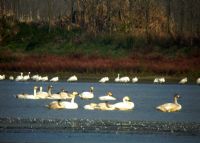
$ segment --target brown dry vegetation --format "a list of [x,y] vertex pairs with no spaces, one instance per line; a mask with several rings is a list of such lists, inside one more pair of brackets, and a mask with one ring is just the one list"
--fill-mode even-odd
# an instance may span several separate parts
[[[64,57],[66,56],[44,55],[17,55],[5,53],[1,57],[3,56],[4,62],[0,62],[0,67],[1,71],[23,71],[40,72],[44,73],[51,72],[72,72],[85,73],[89,72],[91,73],[118,72],[122,71],[128,73],[139,73],[143,72],[148,73],[164,74],[169,75],[186,74],[191,72],[194,73],[198,73],[200,68],[199,60],[200,62],[200,57],[195,57],[187,59],[188,58],[181,58],[181,57],[173,59],[158,57],[146,57],[148,58],[140,57],[132,57],[113,59],[115,58],[104,58],[96,56],[84,56],[78,55],[70,56]],[[8,62],[4,59],[9,59]]]
[[[63,72],[70,71],[82,73],[103,73],[107,72],[112,73],[116,72],[137,73],[151,73],[171,75],[184,74],[200,75],[200,56],[199,52],[200,38],[200,19],[199,0],[127,0],[58,0],[50,0],[46,1],[34,0],[30,1],[22,0],[18,1],[12,0],[8,1],[0,0],[1,7],[0,8],[0,71],[21,71],[44,72]],[[42,2],[44,7],[40,7]],[[63,56],[58,56],[61,52]],[[61,11],[62,7],[65,12]]]

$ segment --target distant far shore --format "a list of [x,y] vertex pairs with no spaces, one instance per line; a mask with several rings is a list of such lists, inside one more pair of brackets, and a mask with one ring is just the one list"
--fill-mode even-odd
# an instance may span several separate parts
[[114,81],[114,78],[116,78],[118,73],[122,76],[128,76],[131,78],[138,77],[140,82],[151,83],[155,77],[165,77],[165,79],[171,83],[177,83],[181,78],[188,77],[188,83],[195,83],[197,78],[200,76],[200,66],[198,63],[200,60],[200,58],[189,58],[191,59],[183,58],[170,59],[164,58],[142,58],[138,57],[118,58],[119,59],[111,58],[107,58],[91,56],[67,56],[45,55],[26,55],[28,54],[21,55],[17,55],[5,53],[1,55],[0,70],[0,75],[6,74],[7,78],[11,75],[15,77],[21,73],[22,71],[25,75],[29,72],[31,72],[31,75],[37,74],[51,77],[55,76],[59,76],[61,80],[65,81],[70,76],[75,75],[79,77],[79,81],[98,81],[102,77],[107,76],[110,78],[110,82]]

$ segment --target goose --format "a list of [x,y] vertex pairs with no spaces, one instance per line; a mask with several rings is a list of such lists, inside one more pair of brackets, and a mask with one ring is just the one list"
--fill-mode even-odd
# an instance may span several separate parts
[[98,109],[98,107],[97,103],[89,103],[91,104],[84,105],[84,109],[89,110],[93,110]]
[[9,80],[14,80],[14,77],[13,76],[9,76]]
[[34,86],[34,94],[33,95],[27,94],[21,93],[23,94],[19,94],[15,97],[17,98],[24,99],[39,99],[36,94],[36,91],[38,87],[36,86]]
[[99,80],[100,83],[104,83],[108,81],[109,81],[109,77],[104,77]]
[[0,80],[4,80],[5,79],[5,75],[0,75]]
[[[40,85],[40,91],[36,93],[36,96],[41,99],[46,99],[48,96],[49,95],[48,92],[44,92],[43,89],[42,85],[41,87]],[[49,88],[48,89],[49,91]]]
[[132,78],[132,82],[134,83],[138,82],[138,78],[137,77],[133,77],[135,78]]
[[105,111],[110,110],[108,111],[115,110],[115,106],[111,104],[110,105],[107,101],[104,103],[99,103],[98,105],[98,109],[101,110]]
[[22,81],[23,79],[23,73],[21,71],[20,75],[17,76],[15,80],[18,81]]
[[121,82],[125,83],[130,82],[130,78],[127,76],[123,77],[122,77],[118,80]]
[[93,94],[94,87],[90,87],[90,91],[87,91],[83,92],[80,94],[78,95],[83,99],[90,99],[94,98],[94,92]]
[[120,74],[118,72],[118,76],[115,78],[115,82],[120,82]]
[[105,96],[101,96],[100,95],[99,100],[106,100],[104,101],[112,100],[116,100],[116,98],[111,95],[113,95],[112,92],[108,92]]
[[57,82],[59,79],[59,77],[53,77],[53,78],[49,80],[52,82]]
[[200,84],[200,78],[197,78],[196,83],[199,84]]
[[166,103],[156,107],[156,109],[161,111],[164,112],[175,112],[181,110],[182,106],[177,102],[177,99],[181,97],[180,96],[179,94],[175,94],[174,97],[174,103]]
[[73,97],[71,100],[71,102],[65,101],[60,102],[60,104],[63,108],[68,109],[77,109],[78,108],[78,104],[74,102],[75,98],[78,94],[78,92],[74,92],[72,93]]
[[22,81],[26,81],[30,79],[30,72],[28,72],[28,74],[24,76],[23,77]]
[[74,75],[70,77],[66,80],[69,82],[77,81],[78,80],[77,76]]
[[120,102],[113,104],[114,107],[119,110],[130,110],[134,108],[134,103],[132,102],[130,102],[130,98],[127,96],[126,95],[123,99],[123,102]]
[[187,83],[188,80],[187,77],[184,78],[179,81],[180,84],[184,84]]

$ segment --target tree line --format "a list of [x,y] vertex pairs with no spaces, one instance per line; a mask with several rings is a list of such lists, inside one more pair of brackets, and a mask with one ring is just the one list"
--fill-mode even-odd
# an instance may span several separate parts
[[59,26],[69,30],[75,27],[82,29],[95,36],[101,34],[115,35],[116,34],[128,35],[132,37],[142,38],[146,40],[146,42],[150,42],[155,39],[170,39],[181,42],[185,42],[192,45],[199,41],[200,33],[200,0],[0,0],[0,15],[1,17],[5,15],[9,16],[12,15],[16,19],[22,22],[30,23],[31,22],[37,22],[35,23],[43,22],[48,24],[50,28],[54,26]]

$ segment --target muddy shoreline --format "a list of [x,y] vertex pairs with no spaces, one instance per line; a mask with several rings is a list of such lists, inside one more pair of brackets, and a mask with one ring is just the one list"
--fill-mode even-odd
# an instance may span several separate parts
[[200,136],[200,123],[190,122],[178,122],[156,121],[128,121],[106,120],[100,120],[78,119],[49,119],[27,118],[0,118],[0,131],[3,132],[7,130],[44,130],[48,131],[81,132],[91,132],[114,133],[129,133],[127,134],[134,133],[157,133],[176,134],[193,135]]

